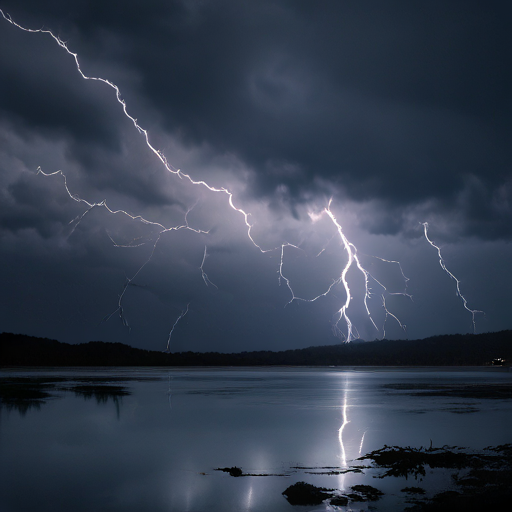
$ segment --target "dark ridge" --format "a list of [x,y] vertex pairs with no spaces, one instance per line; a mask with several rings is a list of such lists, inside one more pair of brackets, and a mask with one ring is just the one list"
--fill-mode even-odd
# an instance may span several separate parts
[[275,352],[271,351],[258,351],[234,353],[205,352],[207,353],[191,352],[166,353],[135,348],[121,343],[110,343],[98,341],[72,345],[48,339],[8,333],[0,333],[0,366],[478,366],[498,364],[510,365],[512,358],[512,330],[498,332],[475,334],[440,335],[420,340],[384,340],[313,347]]

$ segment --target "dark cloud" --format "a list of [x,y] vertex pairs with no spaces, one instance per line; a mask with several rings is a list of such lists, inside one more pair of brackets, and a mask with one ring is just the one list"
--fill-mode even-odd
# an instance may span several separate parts
[[[62,9],[62,2],[33,6],[30,21],[57,25],[89,62],[100,52],[108,61],[119,62],[141,78],[134,91],[129,83],[125,95],[141,94],[160,115],[164,127],[190,145],[209,143],[219,152],[233,152],[255,170],[253,194],[272,195],[284,183],[294,201],[300,200],[303,190],[315,187],[315,177],[322,176],[342,188],[351,198],[360,201],[376,197],[405,205],[442,195],[446,206],[462,191],[468,176],[478,176],[493,193],[504,184],[504,177],[510,175],[510,107],[511,103],[509,9],[505,2],[432,2],[422,7],[405,2],[392,2],[378,6],[355,2],[329,2],[316,9],[307,2],[265,2],[243,7],[237,2],[154,2],[141,9],[134,3],[98,2],[79,2]],[[83,141],[93,136],[97,143],[115,143],[115,128],[98,113],[98,106],[75,100],[73,89],[65,95],[63,108],[51,113],[56,97],[62,95],[53,83],[78,79],[74,74],[42,75],[36,96],[13,84],[5,93],[14,112],[43,127],[67,130]],[[39,69],[25,66],[21,84],[35,84]],[[289,167],[299,168],[301,173],[286,175]]]
[[[392,260],[414,260],[409,272],[420,282],[422,260],[416,252],[421,243],[434,264],[429,273],[439,271],[436,252],[422,238],[422,222],[430,222],[434,240],[454,250],[453,259],[464,258],[469,247],[492,247],[495,269],[506,266],[512,234],[511,111],[511,9],[505,1],[432,1],[422,5],[398,0],[379,4],[362,2],[267,0],[248,4],[234,0],[149,0],[145,2],[53,1],[4,1],[0,8],[24,27],[50,29],[78,53],[84,73],[105,78],[119,85],[130,112],[149,131],[152,144],[163,151],[174,166],[166,170],[122,111],[110,86],[82,80],[71,57],[48,36],[24,32],[2,19],[0,102],[0,232],[19,288],[35,288],[34,296],[52,295],[53,286],[34,275],[66,275],[69,283],[57,279],[53,297],[70,296],[71,288],[82,289],[76,314],[59,301],[65,319],[57,331],[70,338],[71,318],[98,317],[116,303],[116,295],[149,257],[161,226],[185,226],[182,230],[165,233],[149,263],[129,288],[125,311],[154,338],[164,338],[173,320],[190,300],[191,312],[183,321],[193,346],[206,347],[208,334],[216,330],[215,345],[235,349],[237,336],[253,347],[262,339],[286,337],[289,345],[305,343],[320,331],[316,344],[326,340],[333,314],[344,300],[343,291],[318,301],[293,303],[283,309],[291,294],[282,278],[279,286],[280,251],[261,253],[249,241],[243,215],[230,209],[225,192],[212,193],[172,174],[180,167],[195,179],[234,191],[234,205],[248,209],[253,238],[265,251],[290,242],[282,271],[289,272],[300,293],[311,300],[339,276],[339,267],[326,257],[336,235],[335,225],[321,212],[332,196],[333,208],[350,240],[362,241],[361,251]],[[47,173],[64,170],[70,193],[94,204],[106,199],[109,207],[162,224],[152,226],[97,206],[78,224],[71,222],[88,207],[69,198],[61,176],[35,176],[38,165]],[[11,325],[23,326],[22,315],[14,312],[24,301],[10,276],[7,294],[12,292]],[[416,318],[419,336],[438,331],[419,319],[420,312],[397,302],[396,307]],[[208,275],[219,288],[204,285],[199,268],[206,244]],[[123,328],[107,325],[95,337],[115,340]],[[491,328],[507,325],[497,312]],[[345,250],[338,242],[335,253],[343,261]],[[143,344],[144,333],[140,329],[133,342]],[[112,241],[119,245],[147,244],[142,247],[113,247]],[[438,319],[444,333],[450,322]],[[85,339],[96,331],[83,328]],[[361,329],[372,338],[372,326]],[[51,317],[51,299],[44,315]],[[193,233],[186,226],[209,233]],[[39,332],[34,320],[31,334]]]

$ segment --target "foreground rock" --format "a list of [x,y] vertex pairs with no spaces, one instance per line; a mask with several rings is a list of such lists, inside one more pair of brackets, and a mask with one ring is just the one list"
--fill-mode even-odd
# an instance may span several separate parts
[[291,505],[319,505],[325,500],[332,497],[333,490],[315,486],[304,482],[297,482],[285,490],[283,494]]
[[346,494],[335,494],[337,491],[333,489],[329,489],[312,485],[305,482],[299,482],[287,488],[283,493],[291,505],[318,505],[328,499],[331,505],[341,506],[345,506],[350,502],[355,502],[376,501],[384,494],[379,490],[369,485],[357,485],[350,487],[353,492]]

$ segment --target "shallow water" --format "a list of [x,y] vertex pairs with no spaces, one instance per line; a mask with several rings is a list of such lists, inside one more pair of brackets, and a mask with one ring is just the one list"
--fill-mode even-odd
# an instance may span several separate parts
[[[0,378],[45,376],[65,378],[45,403],[22,412],[15,407],[0,407],[0,511],[5,512],[35,511],[178,511],[182,512],[221,511],[368,510],[368,503],[337,508],[327,505],[292,507],[281,493],[296,481],[343,490],[364,482],[385,491],[386,497],[370,505],[378,510],[401,509],[404,501],[403,487],[420,485],[432,492],[445,489],[451,480],[441,470],[427,474],[422,481],[392,478],[374,479],[378,471],[330,475],[327,468],[341,469],[364,462],[354,460],[361,455],[388,445],[420,447],[454,445],[476,449],[512,442],[512,411],[510,400],[446,396],[414,396],[409,392],[383,386],[396,385],[512,383],[512,373],[490,369],[353,369],[331,368],[272,369],[264,368],[232,369],[43,369],[26,371],[0,370]],[[103,378],[112,384],[126,386],[129,396],[78,396],[69,387],[89,377]],[[246,473],[266,475],[235,478],[214,468],[239,466]]]

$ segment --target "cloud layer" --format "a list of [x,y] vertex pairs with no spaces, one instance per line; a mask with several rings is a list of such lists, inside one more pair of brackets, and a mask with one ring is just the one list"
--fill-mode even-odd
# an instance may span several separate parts
[[[441,245],[447,264],[460,279],[471,308],[487,311],[478,318],[480,330],[509,328],[510,299],[498,283],[511,283],[511,149],[510,10],[505,2],[434,2],[421,6],[399,1],[380,6],[358,2],[311,2],[269,1],[246,4],[234,1],[148,1],[144,3],[90,2],[2,2],[1,9],[23,27],[50,29],[78,54],[84,73],[116,82],[130,111],[174,167],[201,181],[233,191],[233,205],[250,213],[251,235],[262,252],[250,242],[244,216],[230,208],[226,193],[213,193],[167,172],[122,111],[111,87],[81,79],[72,58],[46,34],[27,33],[1,19],[0,143],[1,189],[0,223],[5,305],[0,328],[72,341],[117,340],[154,348],[164,345],[173,322],[190,302],[190,312],[173,335],[178,348],[233,350],[288,347],[337,342],[332,336],[333,315],[347,299],[342,287],[314,302],[290,301],[293,295],[279,271],[288,278],[295,295],[309,300],[323,293],[340,274],[348,257],[334,225],[323,211],[332,197],[332,210],[375,278],[371,306],[380,329],[374,330],[362,305],[362,273],[349,271],[353,296],[351,316],[365,340],[385,335],[417,337],[472,329],[470,316],[454,293],[454,281],[440,268],[436,253],[423,236],[421,222],[429,222],[432,238]],[[188,226],[162,235],[148,265],[131,280],[152,252],[160,229],[96,207],[78,223],[70,222],[87,209],[67,195],[62,176],[35,175],[39,166],[47,173],[63,170],[70,192],[92,203],[101,202],[168,227]],[[130,335],[114,317],[104,324],[99,321],[117,307],[117,297],[127,286],[122,309],[133,328]],[[408,326],[406,334],[390,315],[385,322],[382,294],[390,311]],[[408,289],[396,265],[371,256],[401,262]],[[206,246],[203,270],[216,286],[207,286],[200,271]],[[414,296],[393,295],[405,291]]]

